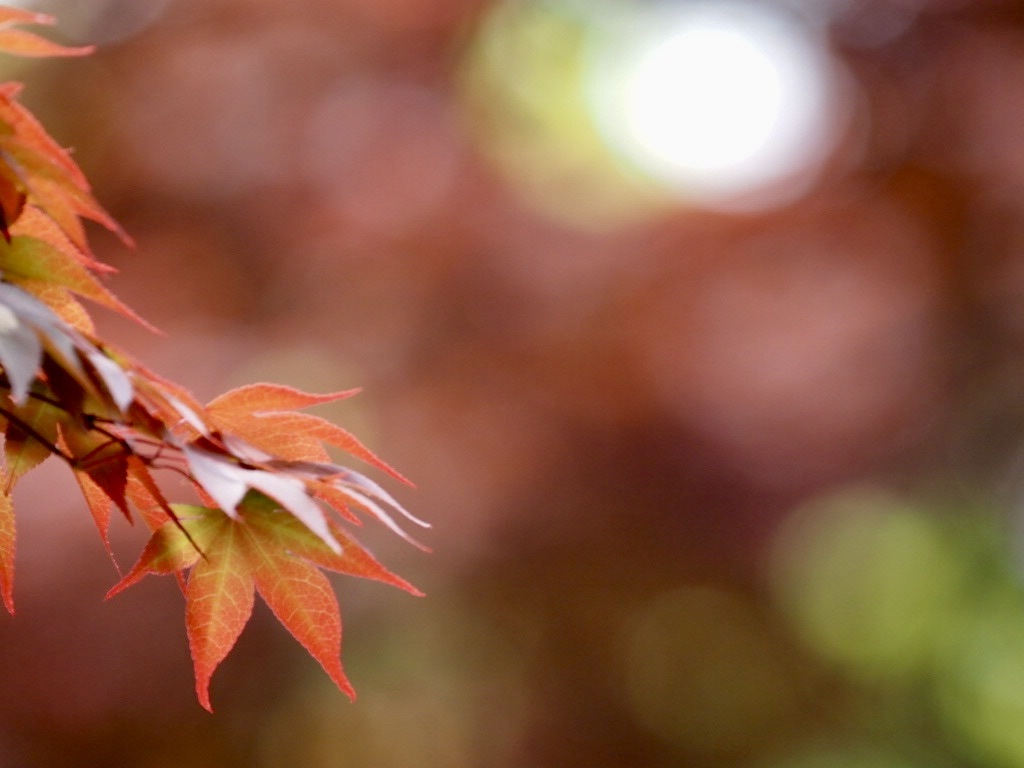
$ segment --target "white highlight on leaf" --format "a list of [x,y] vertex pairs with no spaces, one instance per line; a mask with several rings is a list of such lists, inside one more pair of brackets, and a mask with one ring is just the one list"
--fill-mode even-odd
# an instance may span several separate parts
[[346,486],[353,485],[388,504],[410,521],[424,528],[431,528],[431,524],[415,516],[408,511],[377,483],[358,472],[342,467],[342,476],[338,481],[346,492],[350,491]]
[[182,417],[186,423],[193,427],[198,433],[204,436],[209,436],[209,429],[199,416],[193,410],[168,392],[165,396],[167,400]]
[[[399,526],[388,512],[369,497],[349,487],[343,487],[343,492],[357,504],[364,509],[369,512],[387,527],[408,542],[419,548],[424,549],[424,545],[417,541]],[[405,512],[401,507],[395,507],[400,511]]]
[[30,387],[36,376],[42,360],[42,345],[34,330],[22,325],[20,325],[5,333],[0,335],[0,362],[10,384],[11,396],[15,403],[20,404],[25,401]]
[[323,541],[337,554],[341,554],[342,550],[341,546],[329,529],[324,511],[316,501],[310,496],[303,482],[297,479],[285,477],[261,470],[248,470],[250,487],[258,490],[277,501]]
[[280,503],[283,507],[323,541],[337,554],[341,554],[342,548],[329,529],[324,511],[308,492],[303,482],[298,478],[282,476],[265,470],[247,468],[233,463],[229,460],[203,450],[185,446],[183,450],[194,478],[225,514],[236,520],[240,519],[237,507],[250,489],[258,491]]
[[210,496],[221,510],[233,519],[239,519],[236,509],[248,489],[247,483],[238,476],[245,471],[217,458],[206,452],[185,446],[181,449],[187,460],[193,477]]
[[19,327],[20,323],[15,313],[7,306],[0,304],[0,334],[4,334],[9,333]]
[[273,461],[274,457],[270,454],[258,448],[231,434],[222,434],[221,439],[225,448],[234,456],[245,462],[255,464],[264,464],[268,462]]
[[134,388],[126,372],[114,361],[98,350],[91,350],[85,354],[117,406],[123,412],[128,409],[134,398]]

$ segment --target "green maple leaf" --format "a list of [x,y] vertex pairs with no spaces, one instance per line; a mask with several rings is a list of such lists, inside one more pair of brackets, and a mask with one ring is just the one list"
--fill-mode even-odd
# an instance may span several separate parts
[[341,691],[354,698],[354,691],[345,674],[340,659],[342,625],[338,601],[321,568],[349,575],[378,580],[418,595],[423,594],[409,583],[391,573],[337,525],[329,523],[331,532],[341,547],[339,553],[275,501],[257,491],[248,492],[232,518],[219,509],[188,505],[173,505],[179,521],[166,523],[154,532],[137,563],[107,595],[111,597],[149,574],[189,573],[185,587],[187,632],[194,665],[197,698],[203,707],[212,711],[208,689],[214,672],[233,647],[253,612],[254,593],[258,593],[280,622],[316,659]]

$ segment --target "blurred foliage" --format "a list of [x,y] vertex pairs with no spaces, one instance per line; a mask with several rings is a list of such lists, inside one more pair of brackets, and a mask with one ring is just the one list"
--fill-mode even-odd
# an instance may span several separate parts
[[612,229],[645,216],[666,203],[652,182],[616,162],[610,149],[604,144],[588,111],[585,75],[587,39],[594,36],[602,25],[613,22],[602,15],[602,4],[586,5],[568,2],[521,3],[498,3],[486,18],[463,62],[463,82],[468,113],[481,144],[512,185],[520,189],[525,199],[541,213],[585,228]]
[[[102,200],[140,243],[136,254],[97,239],[102,260],[120,265],[116,292],[170,334],[157,346],[117,323],[107,332],[159,370],[189,370],[183,381],[203,397],[258,376],[314,390],[366,387],[341,418],[418,483],[402,498],[435,523],[442,545],[427,559],[372,539],[377,554],[429,594],[414,605],[370,584],[337,584],[346,612],[345,658],[360,696],[353,705],[329,691],[310,661],[260,613],[218,678],[218,716],[207,719],[190,698],[174,585],[140,584],[138,594],[99,604],[117,574],[73,544],[93,530],[54,522],[83,517],[54,477],[25,480],[18,619],[1,625],[0,764],[24,766],[359,766],[871,768],[1000,768],[1024,765],[1019,723],[1024,712],[1024,609],[1019,558],[1024,330],[1024,165],[1018,130],[1024,107],[1024,21],[1018,3],[882,0],[830,3],[829,39],[859,87],[854,124],[816,188],[798,201],[754,215],[728,217],[665,204],[624,224],[586,194],[590,167],[578,187],[540,189],[575,212],[553,220],[507,173],[504,138],[537,139],[520,151],[555,165],[594,148],[572,125],[573,103],[555,105],[551,134],[508,105],[516,84],[562,99],[572,71],[536,64],[515,23],[497,37],[520,55],[495,59],[493,19],[544,16],[553,6],[462,0],[179,0],[135,35],[106,46],[90,62],[32,71],[25,99],[75,152]],[[115,550],[135,552],[136,532],[116,532]],[[575,29],[563,15],[555,40]]]

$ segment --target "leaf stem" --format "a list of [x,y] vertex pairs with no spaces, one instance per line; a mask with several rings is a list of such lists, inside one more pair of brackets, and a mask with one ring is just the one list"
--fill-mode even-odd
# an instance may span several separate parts
[[73,456],[64,452],[61,448],[48,439],[22,419],[7,409],[0,406],[0,414],[24,433],[41,444],[53,454],[59,457],[74,468],[76,460]]

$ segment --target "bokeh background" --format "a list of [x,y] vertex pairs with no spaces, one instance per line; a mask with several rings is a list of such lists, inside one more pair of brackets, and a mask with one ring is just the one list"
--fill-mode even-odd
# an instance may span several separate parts
[[[394,493],[432,524],[429,556],[369,525],[361,537],[388,565],[429,593],[424,600],[375,584],[340,579],[346,668],[360,695],[350,704],[262,607],[213,681],[214,716],[195,704],[179,590],[171,579],[150,579],[107,603],[102,596],[117,578],[64,467],[46,465],[19,487],[18,615],[0,622],[0,766],[131,768],[557,767],[934,768],[1024,766],[1024,595],[1021,588],[1024,470],[1024,4],[1010,0],[769,0],[702,3],[680,0],[42,0],[24,5],[61,16],[55,39],[100,45],[89,59],[0,62],[5,78],[26,81],[24,100],[77,156],[103,202],[138,242],[134,251],[96,229],[95,250],[120,270],[111,288],[168,334],[159,338],[97,310],[104,334],[204,399],[259,378],[324,392],[362,385],[363,394],[320,413],[343,423],[418,484]],[[120,524],[113,539],[119,562],[131,564],[145,533]]]

